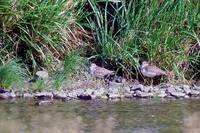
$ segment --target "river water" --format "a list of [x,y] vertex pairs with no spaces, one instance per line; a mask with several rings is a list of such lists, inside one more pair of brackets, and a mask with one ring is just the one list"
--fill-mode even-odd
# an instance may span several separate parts
[[149,99],[144,100],[138,100],[116,101],[79,101],[57,102],[55,104],[43,106],[34,106],[32,102],[30,101],[19,100],[15,101],[0,101],[0,133],[161,133],[179,133],[183,132],[188,133],[200,133],[200,100],[171,100]]

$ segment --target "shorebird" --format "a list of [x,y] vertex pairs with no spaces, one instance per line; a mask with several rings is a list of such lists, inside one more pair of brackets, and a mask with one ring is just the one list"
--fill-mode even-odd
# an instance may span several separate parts
[[97,78],[104,78],[106,76],[113,75],[114,73],[114,71],[109,70],[102,67],[100,67],[93,63],[91,63],[90,70],[90,74],[93,76]]
[[[153,78],[157,76],[167,75],[167,73],[156,66],[154,65],[150,65],[148,62],[144,61],[143,61],[141,66],[140,67],[141,73],[142,73],[144,77]],[[153,82],[154,81],[150,82],[153,83]]]

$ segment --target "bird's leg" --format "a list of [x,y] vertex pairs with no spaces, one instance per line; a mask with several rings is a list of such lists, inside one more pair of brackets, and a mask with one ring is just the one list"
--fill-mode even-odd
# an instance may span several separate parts
[[153,86],[153,78],[150,78],[151,82],[150,86]]

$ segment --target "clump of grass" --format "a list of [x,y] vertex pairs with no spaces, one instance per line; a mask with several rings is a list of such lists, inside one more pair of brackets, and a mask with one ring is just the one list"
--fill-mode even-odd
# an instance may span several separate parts
[[[189,79],[197,71],[193,71],[191,64],[195,62],[198,63],[200,53],[194,50],[199,46],[199,42],[200,14],[199,15],[200,6],[198,2],[194,0],[189,1],[183,0],[173,1],[175,0],[161,1],[157,0],[153,1],[141,0],[116,2],[116,3],[105,1],[103,5],[96,1],[88,0],[88,2],[91,7],[92,11],[90,11],[87,17],[88,22],[93,31],[93,34],[96,45],[95,46],[95,51],[99,58],[104,62],[113,62],[121,68],[126,75],[133,75],[134,69],[136,69],[136,76],[139,71],[139,60],[146,60],[161,67],[162,69],[171,71],[180,79]],[[181,64],[186,64],[191,67],[181,67]],[[111,3],[112,11],[108,7]]]
[[21,82],[25,79],[26,75],[25,70],[15,61],[11,61],[5,64],[0,65],[0,87],[7,89],[10,89],[19,83],[23,83]]
[[31,89],[34,91],[43,91],[41,90],[47,89],[47,84],[44,79],[40,79],[40,78],[36,80],[37,81],[33,83]]
[[54,86],[58,89],[60,89],[62,86],[64,81],[68,80],[73,74],[78,73],[76,72],[82,70],[82,67],[84,67],[86,63],[87,62],[85,58],[80,56],[80,54],[76,51],[77,52],[72,52],[68,55],[65,58],[63,64],[63,71],[58,72],[55,77],[56,77],[54,84]]
[[79,45],[83,45],[83,43],[77,43],[78,38],[76,34],[81,28],[77,23],[76,17],[78,16],[80,11],[74,9],[82,2],[74,2],[70,0],[44,1],[32,0],[8,0],[0,3],[0,42],[1,46],[0,55],[0,59],[5,61],[9,58],[13,58],[13,57],[21,59],[28,67],[32,71],[34,71],[40,67],[46,67],[51,70],[55,70],[54,66],[54,62],[61,59],[68,53],[73,49],[78,47]]

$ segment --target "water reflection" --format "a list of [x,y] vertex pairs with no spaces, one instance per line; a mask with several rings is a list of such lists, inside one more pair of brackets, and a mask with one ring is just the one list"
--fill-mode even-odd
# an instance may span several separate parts
[[187,114],[185,118],[184,119],[184,126],[185,124],[184,128],[184,132],[187,133],[200,133],[200,112],[195,112],[191,114]]
[[18,101],[14,103],[10,102],[0,101],[0,132],[5,133],[117,133],[149,133],[170,132],[177,133],[181,132],[190,133],[200,133],[200,102],[197,100],[193,101],[189,100],[185,101],[155,101],[147,102],[149,101],[134,100],[136,101],[111,102],[103,101],[99,101],[93,102],[89,101],[85,102],[81,101],[65,103],[58,103],[54,105],[37,107],[27,102],[22,101]]

